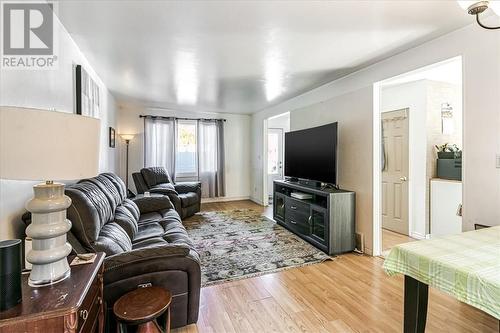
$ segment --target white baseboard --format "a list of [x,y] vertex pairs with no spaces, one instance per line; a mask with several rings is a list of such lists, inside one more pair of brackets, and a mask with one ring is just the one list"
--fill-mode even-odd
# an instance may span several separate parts
[[237,201],[246,200],[250,200],[252,199],[248,196],[242,196],[238,197],[226,197],[208,198],[202,198],[201,203],[205,203],[222,202]]
[[250,200],[255,203],[262,206],[265,206],[264,202],[262,200],[252,197],[250,197]]
[[411,232],[410,235],[411,238],[418,239],[426,239],[425,235],[422,234],[417,232]]

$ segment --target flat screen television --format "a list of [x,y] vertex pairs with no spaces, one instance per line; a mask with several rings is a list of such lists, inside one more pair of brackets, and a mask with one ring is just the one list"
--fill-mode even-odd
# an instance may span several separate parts
[[337,185],[337,136],[338,124],[335,122],[329,124],[317,127],[285,133],[285,176],[294,178],[310,180]]

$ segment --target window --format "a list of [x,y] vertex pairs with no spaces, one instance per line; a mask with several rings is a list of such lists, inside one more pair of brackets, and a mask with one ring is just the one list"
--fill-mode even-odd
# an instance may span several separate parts
[[197,125],[196,121],[189,121],[183,120],[178,122],[177,133],[177,137],[176,166],[176,173],[177,177],[196,177],[198,168],[197,163]]

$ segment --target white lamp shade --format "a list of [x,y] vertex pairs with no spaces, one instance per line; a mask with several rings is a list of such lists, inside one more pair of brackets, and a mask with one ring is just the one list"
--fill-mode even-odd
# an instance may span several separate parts
[[132,140],[135,136],[135,134],[120,134],[120,137],[124,140]]
[[0,178],[16,180],[73,180],[95,176],[98,172],[100,123],[99,119],[68,113],[16,107],[0,107]]

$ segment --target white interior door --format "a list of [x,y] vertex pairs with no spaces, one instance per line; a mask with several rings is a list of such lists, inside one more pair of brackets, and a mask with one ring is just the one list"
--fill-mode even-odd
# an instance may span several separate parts
[[283,129],[275,128],[268,128],[268,156],[267,160],[268,164],[267,168],[268,190],[268,196],[271,203],[273,193],[273,181],[276,180],[283,179],[283,141],[284,143],[283,137],[284,133]]
[[408,109],[394,111],[382,113],[383,154],[385,163],[383,163],[382,178],[382,224],[383,228],[409,236],[409,216],[408,212],[409,202],[408,184],[409,164],[409,151],[408,138],[409,134],[408,113]]

